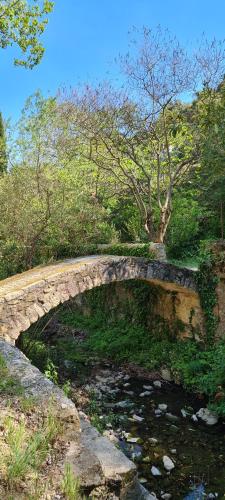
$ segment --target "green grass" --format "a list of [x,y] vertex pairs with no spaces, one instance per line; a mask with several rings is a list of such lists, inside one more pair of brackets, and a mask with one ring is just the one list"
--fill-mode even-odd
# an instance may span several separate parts
[[9,396],[18,395],[18,396],[23,394],[25,392],[20,384],[15,378],[10,375],[6,364],[4,359],[1,354],[0,357],[0,394],[5,394]]
[[71,464],[67,463],[65,465],[64,476],[63,478],[61,487],[66,499],[67,500],[79,500],[81,499],[80,488],[80,483],[78,478],[76,478],[72,470]]
[[174,258],[168,259],[168,262],[175,265],[179,267],[184,267],[198,269],[200,260],[196,257],[190,258],[192,257],[181,259],[172,259]]
[[18,423],[16,416],[7,416],[2,423],[4,430],[4,438],[0,442],[0,468],[3,473],[4,481],[8,486],[8,491],[16,491],[18,485],[29,476],[29,479],[37,474],[44,462],[52,444],[56,437],[61,432],[61,427],[58,420],[54,417],[49,408],[47,417],[42,424],[35,430],[28,429],[25,420],[21,419]]

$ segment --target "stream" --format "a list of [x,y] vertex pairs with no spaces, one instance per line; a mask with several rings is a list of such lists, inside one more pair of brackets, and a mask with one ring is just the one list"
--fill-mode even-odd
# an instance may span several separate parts
[[[223,421],[210,426],[196,416],[196,412],[201,408],[206,406],[206,402],[186,392],[180,386],[160,380],[154,380],[131,376],[127,372],[114,367],[107,362],[106,366],[101,366],[90,373],[91,383],[79,387],[79,395],[75,401],[79,409],[92,416],[92,423],[98,427],[102,425],[103,434],[123,450],[127,456],[136,463],[140,480],[144,487],[158,498],[166,500],[173,499],[197,500],[204,499],[225,498],[225,429]],[[91,395],[91,401],[88,408],[84,401],[87,394]],[[95,411],[98,415],[97,420],[93,415]]]

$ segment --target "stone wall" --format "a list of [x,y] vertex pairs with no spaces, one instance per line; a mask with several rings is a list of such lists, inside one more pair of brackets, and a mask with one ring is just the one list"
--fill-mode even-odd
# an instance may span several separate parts
[[[101,311],[103,311],[115,320],[125,319],[129,318],[131,322],[139,321],[141,316],[141,321],[146,324],[150,331],[159,330],[159,320],[162,320],[161,327],[165,326],[167,330],[177,334],[181,338],[191,337],[195,336],[197,340],[203,335],[204,327],[204,320],[201,308],[197,294],[188,293],[175,291],[171,291],[160,286],[149,282],[144,292],[145,299],[144,304],[142,298],[143,290],[136,281],[134,290],[134,282],[122,283],[114,283],[101,289]],[[79,295],[72,300],[71,305],[75,310],[87,316],[91,316],[95,314],[99,299],[90,292]]]

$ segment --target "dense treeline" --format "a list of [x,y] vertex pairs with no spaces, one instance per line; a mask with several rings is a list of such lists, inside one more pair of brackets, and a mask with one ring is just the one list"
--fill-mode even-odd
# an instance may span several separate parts
[[176,40],[160,29],[154,32],[145,29],[131,54],[120,60],[125,82],[122,89],[114,89],[110,83],[104,83],[95,88],[88,86],[81,90],[60,91],[58,97],[44,99],[39,92],[28,99],[14,133],[10,130],[7,146],[2,120],[0,120],[0,227],[1,277],[49,260],[88,251],[90,244],[125,241],[153,241],[166,243],[170,256],[183,257],[198,252],[201,240],[224,237],[224,198],[225,182],[223,161],[225,149],[225,114],[224,51],[223,44],[204,41],[198,52],[189,56]]

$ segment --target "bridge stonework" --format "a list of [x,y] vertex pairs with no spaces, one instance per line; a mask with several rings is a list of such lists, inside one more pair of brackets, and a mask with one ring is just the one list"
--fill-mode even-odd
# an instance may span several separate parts
[[200,310],[199,300],[196,288],[194,276],[195,272],[185,268],[179,268],[173,265],[163,262],[132,257],[97,256],[68,260],[54,264],[36,268],[6,279],[0,282],[0,338],[4,339],[11,343],[15,342],[19,335],[52,309],[79,294],[96,287],[116,281],[135,279],[145,280],[154,285],[160,285],[163,289],[177,293],[183,300],[186,309],[190,309],[186,303],[193,304]]

